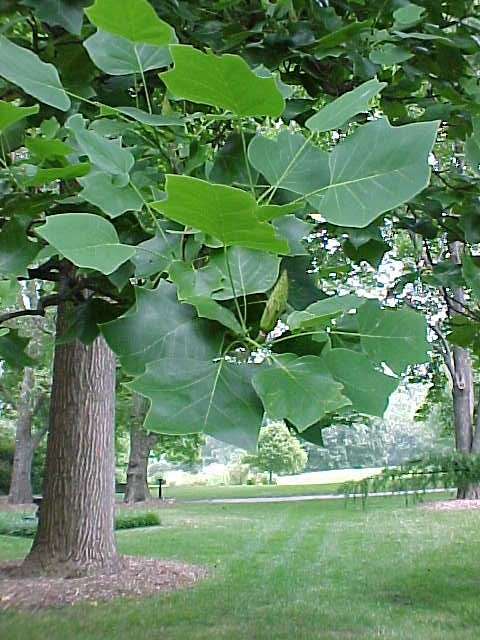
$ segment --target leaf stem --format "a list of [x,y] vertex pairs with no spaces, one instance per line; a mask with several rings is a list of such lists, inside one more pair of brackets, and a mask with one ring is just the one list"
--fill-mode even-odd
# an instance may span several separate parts
[[238,319],[241,325],[245,335],[247,334],[246,322],[240,308],[235,288],[235,286],[231,269],[228,253],[226,245],[224,245],[224,252],[227,270],[227,272],[234,297],[235,305],[238,316]]
[[271,201],[281,184],[290,173],[299,158],[311,140],[314,134],[312,131],[295,154],[285,169],[283,173],[277,181],[275,185],[271,185],[259,198],[258,203],[259,204],[268,196],[267,204],[270,204]]
[[240,135],[241,135],[242,144],[245,166],[246,166],[249,182],[250,190],[255,199],[256,196],[250,164],[248,158],[248,156],[245,136],[243,128],[239,126]]
[[135,184],[131,180],[130,182],[131,186],[142,201],[153,221],[158,230],[159,230],[160,234],[165,241],[167,241],[167,237],[158,220],[148,201],[146,200],[141,192]]
[[134,48],[135,54],[137,61],[144,88],[147,105],[148,110],[150,115],[153,113],[147,84],[143,67],[140,58],[138,54],[137,46],[135,44]]

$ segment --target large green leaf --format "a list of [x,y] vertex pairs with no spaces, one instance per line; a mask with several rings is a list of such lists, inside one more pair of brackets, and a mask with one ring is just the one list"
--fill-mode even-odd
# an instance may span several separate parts
[[163,127],[167,126],[174,127],[184,127],[184,120],[178,115],[172,115],[150,114],[134,107],[116,107],[115,110],[141,123],[154,127]]
[[427,340],[427,322],[425,316],[410,309],[382,309],[376,301],[367,301],[357,310],[358,326],[362,348],[373,361],[379,363],[385,362],[392,371],[399,374],[403,372],[407,366],[424,363],[429,360],[429,344]]
[[186,45],[172,45],[170,49],[175,64],[174,69],[161,75],[168,89],[175,97],[228,110],[239,116],[260,116],[265,115],[277,117],[283,112],[285,105],[284,99],[278,89],[274,78],[260,78],[250,69],[244,59],[239,56],[228,54],[217,56],[210,52],[205,53]]
[[[18,299],[21,294],[20,286],[19,282],[14,279],[7,280],[0,280],[0,308],[4,308],[9,306],[13,306],[17,303]],[[0,331],[3,331],[3,336],[8,332],[8,328],[3,327]]]
[[39,251],[40,247],[39,243],[32,242],[27,236],[26,231],[27,226],[22,219],[15,217],[3,224],[0,235],[0,274],[8,276],[24,276],[28,267],[32,262]]
[[465,143],[465,157],[470,167],[474,170],[476,174],[480,174],[480,117],[478,117],[473,119],[473,131],[472,135],[467,137]]
[[119,76],[133,74],[140,74],[147,71],[168,66],[171,62],[171,57],[167,47],[161,47],[144,44],[136,44],[124,38],[117,37],[105,32],[98,31],[83,43],[91,59],[98,68],[109,75]]
[[425,8],[413,3],[407,3],[406,5],[399,8],[392,13],[395,21],[394,28],[401,29],[409,28],[421,20],[426,11]]
[[128,150],[123,148],[118,144],[105,138],[94,131],[85,128],[85,123],[81,115],[77,114],[69,118],[65,126],[70,131],[78,146],[81,153],[87,155],[93,165],[101,171],[121,177],[122,181],[126,184],[128,181],[128,174],[134,163],[134,157]]
[[365,227],[381,214],[394,208],[411,199],[428,185],[430,177],[428,158],[434,143],[439,123],[435,122],[415,123],[393,128],[385,118],[363,125],[352,135],[336,147],[330,155],[330,185],[318,190],[319,196],[310,195],[310,203],[317,208],[322,217],[334,224],[355,227]]
[[250,193],[224,185],[216,185],[189,176],[167,175],[166,185],[167,200],[157,202],[152,206],[170,219],[209,234],[222,242],[225,246],[236,245],[278,253],[289,253],[288,242],[277,237],[273,227],[260,219],[265,210],[272,214],[272,207],[260,207]]
[[85,176],[90,172],[90,163],[77,163],[68,166],[44,168],[29,164],[21,165],[17,173],[19,179],[25,186],[34,187],[38,187],[49,184],[58,180],[70,180]]
[[308,255],[309,254],[307,246],[304,242],[313,230],[315,226],[298,218],[295,215],[291,214],[280,217],[273,221],[273,225],[280,236],[285,237],[288,241],[291,256],[304,255]]
[[271,185],[303,195],[322,188],[329,184],[330,171],[328,163],[328,154],[307,141],[302,134],[283,130],[276,139],[267,138],[258,134],[250,143],[248,149],[248,156],[251,163],[258,172],[262,173]]
[[92,2],[89,0],[22,0],[21,4],[34,8],[37,19],[51,26],[58,26],[75,35],[80,35],[83,22],[84,7],[88,6]]
[[10,102],[6,102],[0,99],[0,133],[4,131],[7,127],[31,115],[38,113],[39,109],[38,104],[30,107],[19,107]]
[[201,269],[194,269],[192,265],[182,260],[178,259],[170,263],[169,272],[170,279],[176,284],[179,299],[185,300],[195,297],[211,297],[214,292],[223,290],[223,275],[219,270],[206,267]]
[[218,356],[224,336],[218,325],[197,317],[192,307],[178,302],[176,287],[162,279],[157,288],[153,290],[136,287],[136,305],[120,318],[102,326],[102,331],[110,347],[119,356],[123,366],[127,372],[134,374],[142,373],[148,363],[166,357],[209,359]]
[[179,300],[183,301],[196,307],[199,316],[219,322],[230,329],[236,334],[244,334],[242,327],[232,311],[223,306],[214,300],[212,296],[212,292],[221,288],[221,280],[222,276],[212,271],[204,273],[205,269],[199,270],[194,270],[192,266],[181,260],[171,262],[168,274],[177,287]]
[[333,49],[339,45],[349,41],[362,32],[371,30],[372,23],[369,19],[364,21],[355,21],[325,35],[314,42],[314,51],[319,54],[324,50]]
[[407,50],[401,47],[399,47],[391,43],[384,43],[376,48],[370,53],[369,58],[373,63],[385,66],[393,66],[412,58],[414,55]]
[[297,432],[300,439],[315,445],[322,448],[325,447],[322,433],[324,429],[331,425],[326,425],[322,423],[319,424],[313,425],[304,431],[302,432]]
[[231,310],[223,306],[208,296],[192,296],[184,300],[184,302],[190,304],[196,308],[198,316],[202,318],[206,318],[218,322],[231,330],[235,335],[242,335],[245,333],[235,315]]
[[200,270],[201,275],[209,277],[215,272],[221,283],[219,288],[212,292],[213,297],[218,300],[228,300],[236,296],[241,297],[257,293],[263,293],[271,289],[278,280],[280,259],[276,256],[264,252],[238,247],[230,247],[226,253],[218,252],[212,256],[207,267]]
[[299,431],[303,431],[330,413],[334,413],[339,409],[350,404],[349,400],[342,394],[343,386],[332,377],[321,358],[314,356],[297,357],[296,355],[287,353],[275,357],[271,366],[262,368],[253,378],[253,385],[263,402],[267,415],[272,419],[277,420],[286,419],[296,427]]
[[42,102],[66,112],[71,106],[71,102],[60,81],[57,71],[53,65],[42,62],[36,54],[11,42],[5,37],[0,35],[0,76],[20,87],[28,94],[33,96]]
[[37,233],[61,254],[79,267],[94,269],[108,275],[113,272],[122,264],[132,257],[135,252],[135,247],[120,244],[115,228],[110,222],[99,216],[87,213],[66,213],[49,216],[45,224],[35,229]]
[[10,329],[8,333],[0,335],[0,361],[7,363],[10,367],[17,368],[34,365],[34,360],[24,352],[29,342],[29,338],[25,338],[20,336],[17,330]]
[[478,258],[473,258],[470,254],[464,253],[462,260],[462,270],[465,281],[467,285],[471,290],[474,297],[477,302],[480,301],[480,262]]
[[326,365],[335,379],[344,385],[344,393],[350,400],[355,411],[369,415],[382,417],[388,405],[389,397],[397,387],[399,382],[397,378],[390,377],[375,369],[370,360],[365,354],[347,349],[339,348],[330,350],[324,357]]
[[128,211],[141,211],[143,204],[143,200],[131,185],[120,187],[113,182],[111,176],[107,173],[95,172],[79,180],[83,188],[79,195],[87,201],[96,206],[112,218],[119,216]]
[[130,388],[151,400],[151,406],[145,422],[146,429],[163,433],[180,434],[203,432],[242,448],[251,450],[255,447],[263,416],[263,409],[251,385],[252,374],[255,370],[255,366],[234,364],[223,360],[215,362],[180,357],[162,359],[149,365],[146,373],[129,384]]
[[93,6],[87,9],[86,13],[89,19],[98,29],[126,39],[136,43],[143,43],[158,46],[165,46],[176,41],[175,33],[172,27],[158,17],[157,13],[147,0],[129,0],[119,5],[118,0],[96,0]]
[[311,131],[318,132],[323,132],[340,128],[354,116],[360,113],[368,111],[371,100],[385,87],[387,83],[380,82],[375,78],[364,83],[353,90],[344,94],[323,108],[316,114],[307,120],[306,125]]
[[366,300],[355,295],[349,294],[350,295],[328,297],[312,304],[302,311],[295,311],[290,314],[287,320],[287,324],[292,331],[324,328],[329,324],[331,320],[350,310],[358,309]]
[[50,160],[60,158],[64,158],[74,152],[73,149],[62,141],[57,139],[48,139],[37,136],[35,137],[30,137],[25,140],[25,145],[30,152],[31,156],[38,164],[42,163],[46,160]]
[[136,254],[132,260],[136,268],[135,272],[137,277],[147,277],[167,271],[173,261],[181,259],[181,240],[182,236],[177,233],[169,233],[169,227],[165,224],[161,225],[163,233],[158,233],[153,237],[141,243],[136,246]]

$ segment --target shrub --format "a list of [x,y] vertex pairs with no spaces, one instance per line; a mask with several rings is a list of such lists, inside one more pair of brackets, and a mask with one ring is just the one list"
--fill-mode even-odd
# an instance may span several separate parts
[[18,537],[34,538],[37,526],[37,518],[32,514],[28,514],[15,512],[13,513],[0,513],[0,535],[8,535]]
[[159,515],[155,512],[143,512],[133,511],[131,512],[125,511],[116,515],[115,522],[115,528],[118,530],[162,525]]
[[[15,448],[15,444],[13,434],[7,433],[3,434],[0,434],[0,494],[8,494],[10,484]],[[0,430],[3,429],[3,425],[0,426]]]
[[[37,528],[37,518],[32,514],[28,514],[16,512],[12,513],[0,513],[0,535],[6,535],[20,537],[33,538]],[[115,528],[118,530],[162,525],[159,515],[155,512],[124,511],[116,515],[115,522]]]

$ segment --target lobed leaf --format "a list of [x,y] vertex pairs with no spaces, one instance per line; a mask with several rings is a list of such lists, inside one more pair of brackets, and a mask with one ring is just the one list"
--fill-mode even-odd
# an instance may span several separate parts
[[273,77],[261,78],[254,73],[240,56],[229,54],[218,56],[210,52],[204,53],[188,45],[172,45],[170,49],[174,62],[174,69],[160,75],[169,90],[175,97],[228,110],[238,116],[267,116],[277,117],[284,111],[285,103]]
[[0,35],[0,76],[23,89],[28,94],[36,98],[42,102],[63,111],[67,111],[71,107],[71,102],[60,81],[56,68],[51,64],[45,63],[34,53],[11,42],[5,37]]
[[121,244],[114,226],[102,217],[88,213],[66,213],[49,216],[45,224],[36,228],[37,234],[45,240],[61,254],[79,267],[94,269],[108,275],[112,273],[122,264],[132,257],[135,252],[135,247]]
[[128,385],[133,390],[150,399],[151,404],[144,427],[150,431],[182,435],[190,433],[203,432],[241,448],[251,449],[255,447],[263,416],[263,409],[251,385],[252,376],[256,369],[255,365],[242,365],[230,363],[223,359],[217,362],[178,357],[161,359],[149,365],[145,373]]
[[132,42],[148,44],[162,47],[176,41],[174,29],[160,18],[147,0],[128,0],[119,7],[118,0],[95,0],[94,4],[85,11],[91,23],[101,30],[126,39]]

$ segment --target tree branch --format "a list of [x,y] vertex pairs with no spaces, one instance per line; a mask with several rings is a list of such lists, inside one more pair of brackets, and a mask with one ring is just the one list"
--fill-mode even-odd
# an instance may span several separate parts
[[39,445],[41,441],[48,431],[49,429],[48,423],[38,431],[33,434],[32,439],[32,445],[34,451]]
[[437,325],[428,325],[437,336],[442,346],[441,351],[442,356],[452,378],[452,383],[456,386],[456,375],[453,357],[447,340]]
[[23,309],[5,313],[0,316],[0,324],[16,318],[30,316],[45,316],[46,310],[49,307],[58,305],[62,301],[62,297],[58,294],[54,294],[39,300],[39,304],[37,309]]

